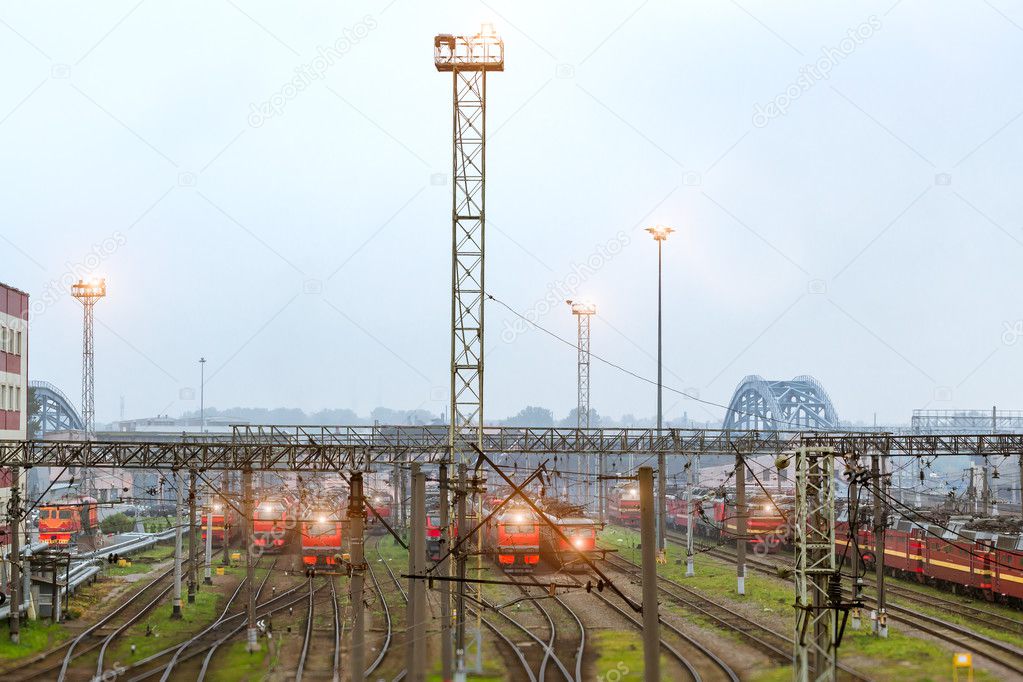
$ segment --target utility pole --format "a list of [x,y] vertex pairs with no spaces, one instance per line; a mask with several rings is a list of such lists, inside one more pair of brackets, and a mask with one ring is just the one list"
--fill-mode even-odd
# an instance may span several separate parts
[[[873,496],[873,518],[875,577],[877,589],[875,631],[878,636],[884,638],[888,636],[886,609],[885,578],[884,568],[885,558],[885,538],[886,526],[885,509],[881,494],[885,486],[884,472],[882,466],[882,461],[878,454],[872,454],[871,459],[871,472]],[[887,454],[887,446],[884,453]]]
[[188,604],[194,604],[196,599],[197,585],[198,555],[198,543],[196,535],[196,512],[197,494],[196,490],[197,474],[195,469],[190,469],[189,492],[189,553]]
[[204,386],[205,382],[204,377],[204,371],[207,360],[202,356],[199,361],[201,373],[200,388],[200,432],[205,433],[206,429],[205,414],[204,391]]
[[447,551],[449,544],[450,531],[449,512],[449,490],[448,465],[442,461],[439,466],[440,505],[439,514],[439,524],[441,531],[441,539],[440,556],[442,557],[438,570],[439,575],[442,579],[440,583],[440,592],[441,622],[440,627],[442,678],[442,682],[452,682],[452,647],[453,643],[451,635],[451,604],[450,583],[447,579],[450,575]]
[[[456,626],[455,641],[456,663],[459,679],[464,681],[466,672],[464,663],[465,643],[465,615],[466,603],[465,580],[467,575],[466,554],[464,549],[459,549],[456,555],[456,569],[458,578],[455,607],[456,615]],[[459,463],[458,468],[457,487],[455,495],[456,503],[456,527],[459,533],[467,532],[466,503],[467,469],[465,463]]]
[[735,476],[736,480],[736,496],[735,507],[737,543],[737,592],[740,596],[745,594],[746,558],[747,513],[746,502],[746,475],[744,459],[740,451],[736,450]]
[[365,605],[363,595],[366,566],[364,551],[365,502],[362,472],[354,472],[351,476],[351,488],[349,498],[348,516],[350,537],[349,541],[351,568],[351,591],[350,602],[353,608],[352,653],[350,668],[352,682],[360,682],[365,679],[365,624],[364,617]]
[[8,510],[8,522],[11,533],[11,543],[10,554],[11,566],[10,585],[11,601],[9,613],[9,629],[10,641],[15,644],[20,643],[20,609],[23,599],[21,584],[20,520],[21,516],[20,483],[20,468],[11,466],[11,493]]
[[687,524],[686,547],[687,562],[686,563],[686,577],[692,577],[695,575],[694,564],[694,543],[693,526],[694,520],[693,516],[692,493],[694,485],[694,463],[698,466],[698,462],[694,462],[694,455],[690,454],[688,457],[687,470],[687,482],[685,494],[686,516]]
[[254,517],[253,506],[254,502],[252,492],[252,470],[247,466],[242,472],[243,504],[243,545],[245,549],[247,606],[247,650],[250,654],[259,650],[258,635],[256,620],[256,590],[254,573],[255,565],[250,549],[253,538],[253,523]]
[[[453,117],[452,180],[452,257],[449,444],[451,464],[460,464],[475,460],[474,445],[481,448],[484,412],[485,284],[485,234],[487,73],[504,71],[504,44],[491,25],[484,25],[476,35],[458,36],[447,34],[436,35],[434,39],[434,64],[439,72],[452,74]],[[456,627],[464,630],[465,611],[460,607],[456,614]],[[464,604],[465,582],[458,582],[459,599]],[[459,669],[463,668],[460,652]]]
[[[424,581],[420,578],[409,577],[409,595],[407,619],[406,650],[406,669],[408,673],[407,682],[424,682],[426,650],[425,640],[426,602]],[[425,475],[420,470],[420,464],[412,464],[412,505],[409,568],[409,576],[422,576],[425,570]]]
[[[230,529],[228,526],[228,512],[229,508],[228,501],[230,493],[230,471],[224,471],[221,475],[220,483],[221,493],[221,506],[223,510],[223,549],[221,565],[225,567],[229,566],[230,542]],[[232,434],[232,443],[235,437]]]
[[173,578],[174,582],[173,589],[173,602],[171,618],[176,620],[182,618],[181,584],[182,578],[183,530],[182,508],[183,504],[183,480],[178,469],[173,469],[172,474],[176,491],[175,522],[175,545]]
[[656,536],[654,524],[653,470],[649,467],[640,467],[639,472],[642,567],[643,582],[642,591],[644,666],[644,682],[660,682],[659,614],[657,601],[656,544]]
[[[212,546],[213,524],[214,498],[211,490],[207,495],[206,527],[205,548],[205,572],[204,583],[207,585],[212,585]],[[226,514],[222,524],[224,537],[223,546],[223,550],[225,554],[227,553],[226,540],[227,531],[226,526]]]

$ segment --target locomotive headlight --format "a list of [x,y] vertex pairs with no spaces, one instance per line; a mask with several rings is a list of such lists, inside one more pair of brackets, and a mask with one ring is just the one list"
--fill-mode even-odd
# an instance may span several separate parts
[[573,542],[574,546],[578,549],[582,549],[584,545],[585,544],[583,539],[581,538],[576,538]]
[[524,522],[526,517],[522,514],[520,513],[515,515],[513,519],[516,524],[520,524]]
[[269,504],[264,504],[263,507],[263,511],[268,513],[272,511],[272,506]]
[[317,521],[322,524],[327,522],[327,520],[325,515],[322,515],[318,516]]
[[222,510],[222,505],[218,504],[214,504],[213,507],[213,511],[216,512],[221,512]]
[[762,505],[762,511],[768,512],[772,511],[772,505],[768,503],[769,504],[766,504]]

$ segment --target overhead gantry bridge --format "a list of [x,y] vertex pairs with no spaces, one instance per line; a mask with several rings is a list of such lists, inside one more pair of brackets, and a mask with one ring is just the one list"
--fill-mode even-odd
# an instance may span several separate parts
[[[178,442],[60,440],[0,441],[0,466],[20,467],[53,466],[142,469],[322,472],[366,471],[383,464],[445,461],[450,454],[446,427],[386,426],[319,427],[301,426],[243,426],[228,436],[187,437]],[[1023,455],[1023,434],[956,434],[912,435],[832,431],[787,431],[626,428],[591,429],[490,427],[483,429],[483,451],[489,454],[624,456],[664,452],[667,456],[726,455],[745,457],[788,453],[803,445],[830,447],[840,456],[1016,456]]]

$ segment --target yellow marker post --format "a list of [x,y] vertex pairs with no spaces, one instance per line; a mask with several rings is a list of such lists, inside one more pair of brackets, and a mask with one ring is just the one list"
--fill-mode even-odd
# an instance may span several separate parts
[[973,673],[972,654],[964,652],[954,654],[953,659],[953,682],[959,682],[959,672],[962,668],[966,670],[966,678],[967,682],[973,682],[974,677]]

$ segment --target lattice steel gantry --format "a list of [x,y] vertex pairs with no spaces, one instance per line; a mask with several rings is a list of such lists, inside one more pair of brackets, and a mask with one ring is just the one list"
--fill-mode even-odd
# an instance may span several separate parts
[[[504,71],[504,44],[490,25],[484,25],[479,33],[471,36],[437,35],[434,39],[434,58],[436,70],[453,74],[452,244],[451,360],[449,454],[451,463],[465,465],[476,460],[474,447],[481,449],[483,434],[485,247],[486,87],[486,73]],[[456,627],[456,652],[462,669],[461,657],[465,650],[464,583],[460,581]],[[464,558],[459,558],[459,575],[464,574]],[[466,495],[465,485],[463,480],[456,494]],[[480,657],[480,636],[477,631],[477,661]],[[445,622],[448,605],[443,604]]]
[[796,519],[794,527],[795,561],[796,619],[794,638],[794,679],[799,682],[836,680],[839,633],[839,610],[834,602],[842,600],[835,548],[835,508],[834,449],[827,447],[803,447],[796,449]]

